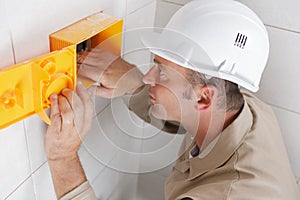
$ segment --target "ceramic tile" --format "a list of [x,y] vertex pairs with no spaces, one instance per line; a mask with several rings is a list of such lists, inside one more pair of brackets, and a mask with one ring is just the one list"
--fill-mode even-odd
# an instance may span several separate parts
[[36,199],[33,186],[33,182],[32,178],[29,178],[9,196],[5,199],[8,200],[18,200],[22,199],[31,200],[36,200]]
[[11,41],[11,32],[9,28],[9,24],[7,23],[6,12],[5,13],[6,8],[4,2],[5,1],[0,1],[0,36],[1,40],[0,47],[0,68],[2,67],[9,66],[14,64],[13,49]]
[[107,99],[99,97],[95,97],[93,98],[94,106],[94,112],[96,115],[103,111],[111,102],[111,100],[109,99]]
[[269,60],[266,68],[263,74],[261,81],[260,90],[257,95],[262,99],[270,104],[285,108],[294,111],[300,113],[300,105],[298,100],[300,99],[300,81],[299,77],[300,70],[299,66],[300,60],[299,53],[300,55],[300,34],[293,33],[269,27],[268,30],[270,37],[270,44],[271,44]]
[[173,167],[174,166],[176,161],[174,161],[174,162],[163,168],[153,172],[157,173],[156,174],[166,177],[168,177],[172,171]]
[[36,170],[39,167],[47,160],[44,147],[44,136],[46,132],[47,128],[47,125],[36,115],[34,115],[24,120],[25,127],[28,144],[29,157],[31,166],[31,170],[32,172]]
[[[10,30],[7,28],[2,28],[1,26],[0,31],[0,36],[1,40],[0,49],[0,68],[12,65],[14,64],[14,60],[13,49],[11,41]],[[1,25],[1,21],[0,23]]]
[[93,0],[88,3],[81,1],[75,1],[67,0],[63,2],[58,0],[50,1],[41,1],[31,0],[26,2],[13,0],[11,1],[6,0],[5,3],[6,3],[8,23],[10,24],[17,62],[29,59],[48,52],[49,48],[48,35],[82,18],[109,7],[109,1],[101,1]]
[[193,0],[160,0],[162,1],[174,4],[184,5],[189,2]]
[[300,139],[300,134],[299,136],[300,128],[299,123],[300,119],[300,115],[298,114],[293,113],[289,111],[275,107],[273,107],[273,109],[277,117],[279,124],[281,128],[282,135],[285,142],[289,157],[292,168],[294,172],[295,176],[300,177],[300,161],[299,157],[300,147],[298,143]]
[[108,199],[111,200],[130,199],[135,200],[137,195],[138,182],[139,174],[134,174],[124,173],[120,172],[118,176],[118,183],[111,195]]
[[[129,151],[119,150],[113,159],[109,164],[108,166],[113,169],[120,172],[136,174],[140,173],[140,153],[135,152],[135,153]],[[137,147],[139,147],[140,149],[141,143],[137,144],[137,143],[133,144],[130,145]]]
[[37,200],[52,200],[56,199],[56,195],[55,193],[51,175],[48,163],[46,161],[39,169],[34,172],[32,176]]
[[164,1],[159,0],[157,1],[156,12],[155,23],[155,27],[165,27],[165,26],[168,22],[171,17],[176,11],[182,7],[181,5],[169,3]]
[[147,50],[141,42],[140,38],[144,31],[149,31],[149,27],[153,27],[154,23],[155,11],[155,2],[153,2],[135,12],[127,16],[126,19],[124,35],[123,58],[128,62],[136,65],[140,69],[144,72],[148,71],[151,58],[151,55],[148,49]]
[[139,176],[138,183],[138,188],[137,195],[136,199],[141,200],[154,200],[152,199],[159,200],[163,200],[164,198],[164,184],[166,180],[166,177],[161,176],[155,173],[148,173],[144,174],[140,174]]
[[292,30],[300,32],[300,21],[298,20],[300,17],[299,9],[300,5],[300,1],[296,0],[292,0],[282,1],[278,0],[272,1],[247,0],[246,0],[237,0],[242,3],[243,3],[256,12],[256,13],[262,20],[265,24]]
[[96,159],[96,161],[105,166],[111,161],[116,154],[118,150],[118,148],[114,143],[114,139],[115,141],[119,131],[119,130],[112,119],[112,114],[110,106],[107,106],[97,117],[93,122],[93,123],[92,127],[90,131],[83,142],[82,145],[90,155],[91,156]]
[[159,170],[162,170],[162,174],[167,177],[168,172],[163,170],[162,169],[167,167],[176,161],[178,157],[178,152],[182,142],[184,135],[178,134],[174,135],[161,131],[156,128],[150,125],[147,127],[145,127],[144,131],[141,156],[140,163],[140,172],[151,172]]
[[127,0],[127,15],[132,13],[138,10],[139,10],[148,4],[153,2],[156,0]]
[[103,10],[103,12],[113,16],[117,16],[121,18],[125,17],[126,15],[126,1],[122,0],[111,0],[110,2],[110,6],[107,8]]
[[123,100],[119,98],[112,102],[110,106],[112,114],[112,121],[114,125],[119,129],[113,134],[117,135],[113,138],[111,140],[118,150],[116,156],[110,164],[110,167],[117,170],[125,172],[135,172],[138,170],[139,162],[139,157],[141,150],[142,137],[143,125],[143,121],[127,108],[127,107],[123,102]]
[[122,98],[118,98],[111,102],[110,108],[112,115],[112,119],[115,124],[126,136],[138,139],[141,138],[143,129],[144,127],[144,123],[134,112],[130,111],[126,105],[125,104]]
[[150,51],[144,46],[139,38],[142,36],[145,31],[151,31],[148,29],[132,29],[134,30],[129,30],[124,33],[124,41],[123,58],[128,62],[135,65],[145,74],[149,69],[152,65],[152,57]]
[[154,1],[149,4],[148,4],[144,7],[126,16],[126,29],[129,30],[137,28],[139,28],[153,26],[154,22],[156,7],[156,2]]
[[24,131],[24,126],[22,121],[7,128],[0,131],[0,178],[0,199],[2,199],[12,192],[15,189],[25,180],[30,176],[30,166],[28,156],[27,145],[25,136]]
[[[86,149],[84,145],[82,145],[78,153],[84,170],[87,177],[87,178],[90,182],[94,180],[99,173],[103,170],[105,166],[100,162]],[[94,133],[90,133],[88,134],[92,134]]]
[[107,167],[96,177],[96,178],[91,184],[92,188],[93,187],[95,194],[96,192],[97,199],[108,199],[112,194],[116,187],[118,183],[118,180],[119,172],[116,171]]

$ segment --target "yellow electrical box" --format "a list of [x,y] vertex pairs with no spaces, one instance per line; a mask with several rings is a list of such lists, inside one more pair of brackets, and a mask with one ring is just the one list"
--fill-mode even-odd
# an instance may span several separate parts
[[38,114],[46,123],[50,124],[50,120],[44,110],[50,107],[49,97],[54,93],[59,94],[63,88],[69,88],[74,89],[76,82],[76,47],[73,45],[58,51],[47,54],[16,65],[0,69],[0,129],[4,128],[33,114]]
[[[117,55],[121,55],[122,42],[122,38],[123,20],[100,12],[87,17],[64,28],[50,35],[50,51],[58,50],[70,45],[76,45],[77,52],[89,50],[98,46],[103,49],[107,50]],[[88,88],[94,84],[94,82],[90,80],[79,78],[82,83]]]
[[123,20],[111,16],[100,12],[93,15],[87,17],[50,35],[50,50],[52,51],[61,49],[70,45],[77,45],[77,52],[79,51],[86,50],[90,48],[94,48],[101,43],[101,48],[105,47],[104,48],[118,55],[120,54],[122,45],[122,32]]
[[[48,116],[44,111],[50,107],[49,97],[53,94],[59,94],[65,88],[76,89],[77,70],[76,53],[80,51],[88,50],[99,45],[103,48],[112,52],[118,55],[121,53],[122,41],[122,30],[123,20],[101,13],[96,13],[52,34],[49,36],[51,53],[8,67],[0,69],[0,129],[4,128],[14,123],[34,114],[38,114],[47,124],[51,124]],[[91,85],[88,81],[83,80],[86,86]]]

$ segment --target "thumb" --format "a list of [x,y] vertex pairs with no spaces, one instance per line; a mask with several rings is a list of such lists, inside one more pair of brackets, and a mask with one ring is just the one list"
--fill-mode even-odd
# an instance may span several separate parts
[[61,127],[61,117],[59,108],[58,103],[58,96],[55,94],[54,94],[50,96],[51,106],[50,110],[50,114],[51,124],[48,129],[50,129],[56,131],[60,131]]

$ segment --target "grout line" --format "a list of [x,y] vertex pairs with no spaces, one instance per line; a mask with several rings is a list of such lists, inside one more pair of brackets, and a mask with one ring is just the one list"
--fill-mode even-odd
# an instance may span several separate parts
[[31,178],[32,178],[32,174],[31,174],[26,178],[24,179],[26,180],[24,180],[11,192],[4,198],[4,200],[8,199],[11,195],[17,191],[25,182]]
[[13,57],[14,63],[15,64],[17,64],[16,59],[15,51],[13,38],[11,30],[11,28],[9,28],[9,32],[11,44]]
[[182,6],[186,4],[176,3],[169,0],[160,0],[163,2],[175,5]]
[[[138,8],[137,8],[131,12],[129,13],[127,13],[127,9],[126,10],[126,16],[130,15],[141,9],[142,9],[151,4],[155,2],[156,1],[152,1],[150,2],[149,2],[142,6]],[[126,7],[127,8],[127,4]]]
[[112,101],[109,102],[111,103],[109,103],[100,111],[96,113],[95,111],[95,116],[92,118],[97,118],[98,115],[101,114],[104,110],[108,108],[108,106],[110,106]]
[[[110,168],[110,164],[115,158],[118,154],[118,152],[116,152],[108,162],[104,164],[101,163],[101,165],[105,166],[102,168],[104,169],[101,169],[97,175],[90,181],[91,184],[95,182],[96,180],[102,173],[103,172],[108,168],[117,172],[119,173],[121,172],[111,167]],[[93,158],[95,159],[94,156]]]
[[27,148],[28,161],[29,161],[30,174],[32,178],[32,183],[35,199],[36,200],[37,200],[36,197],[37,199],[36,195],[37,197],[36,188],[34,182],[33,174],[32,169],[33,171],[32,166],[32,162],[31,157],[29,151],[29,146],[28,137],[26,129],[26,124],[24,119],[23,121],[23,125],[25,137],[25,140]]
[[29,148],[28,137],[26,133],[26,129],[25,120],[22,121],[24,130],[25,139],[27,150],[27,154],[29,162],[30,173],[32,173],[32,165],[30,157]]
[[[48,162],[46,161],[42,164],[40,165],[42,166],[40,166],[33,172],[27,177],[26,176],[25,180],[23,180],[10,194],[9,192],[9,196],[8,194],[6,198],[5,196],[5,200],[8,198],[15,192],[27,181],[31,178],[32,178],[33,183],[34,181],[33,174],[37,171],[46,163]],[[36,199],[36,194],[35,197]]]
[[32,172],[32,176],[34,174],[45,165],[48,161],[47,160],[43,162],[37,169]]
[[37,200],[36,193],[36,187],[35,189],[33,174],[39,170],[47,161],[43,162],[36,170],[32,171],[31,163],[31,159],[30,161],[29,157],[28,144],[27,137],[25,129],[25,123],[23,119],[22,123],[23,122],[24,131],[26,144],[27,148],[27,153],[28,155],[30,172],[29,176],[26,177],[21,183],[17,185],[17,187],[4,198],[6,200],[8,198],[15,192],[27,181],[31,178],[32,178],[34,194],[36,200]]
[[41,164],[36,170],[32,172],[32,178],[33,184],[33,188],[35,196],[35,200],[39,200],[37,198],[37,190],[35,182],[34,174],[40,169],[47,163],[47,160]]
[[289,29],[276,26],[268,24],[265,24],[265,26],[272,28],[278,29],[281,30],[290,32],[298,34],[300,34],[300,31],[296,31]]
[[274,104],[270,103],[266,101],[265,101],[268,105],[281,109],[285,111],[286,111],[290,112],[294,114],[300,115],[300,113],[296,111],[285,108]]

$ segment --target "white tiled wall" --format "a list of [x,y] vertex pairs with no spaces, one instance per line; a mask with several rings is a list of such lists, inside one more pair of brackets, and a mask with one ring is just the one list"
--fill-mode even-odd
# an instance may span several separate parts
[[25,181],[29,177],[31,173],[29,160],[27,148],[27,143],[25,135],[23,121],[13,125],[6,129],[0,131],[0,152],[1,158],[0,163],[0,175],[1,179],[0,184],[0,199],[3,199],[10,194]]
[[287,1],[275,0],[271,1],[271,0],[262,1],[254,0],[238,0],[243,3],[255,11],[260,18],[263,19],[264,23],[269,26],[273,26],[277,27],[281,29],[286,29],[299,32],[300,30],[300,22],[299,20],[300,16],[299,9],[300,5],[300,1],[294,0],[285,0]]
[[[32,0],[28,1],[6,0],[0,0],[0,68],[49,52],[48,35],[53,32],[66,26],[86,16],[102,10],[106,13],[125,18],[125,26],[124,33],[129,29],[145,26],[153,26],[155,10],[155,0],[120,0],[60,1]],[[139,157],[130,157],[131,153],[138,153],[141,148],[141,142],[139,138],[142,134],[144,123],[135,116],[128,113],[128,110],[121,100],[116,99],[114,106],[110,106],[112,101],[96,97],[94,124],[79,152],[80,158],[88,178],[96,192],[97,196],[102,199],[119,199],[126,196],[130,199],[134,199],[137,192],[138,174],[132,173],[126,173],[126,171],[138,171]],[[37,116],[33,116],[0,131],[0,199],[55,200],[55,194],[48,165],[44,151],[44,137],[46,126]],[[136,63],[149,63],[150,55],[143,52],[143,59],[133,55],[128,61]],[[130,47],[131,41],[124,34],[124,51]],[[124,162],[130,167],[122,168]],[[127,130],[131,130],[129,135]]]

